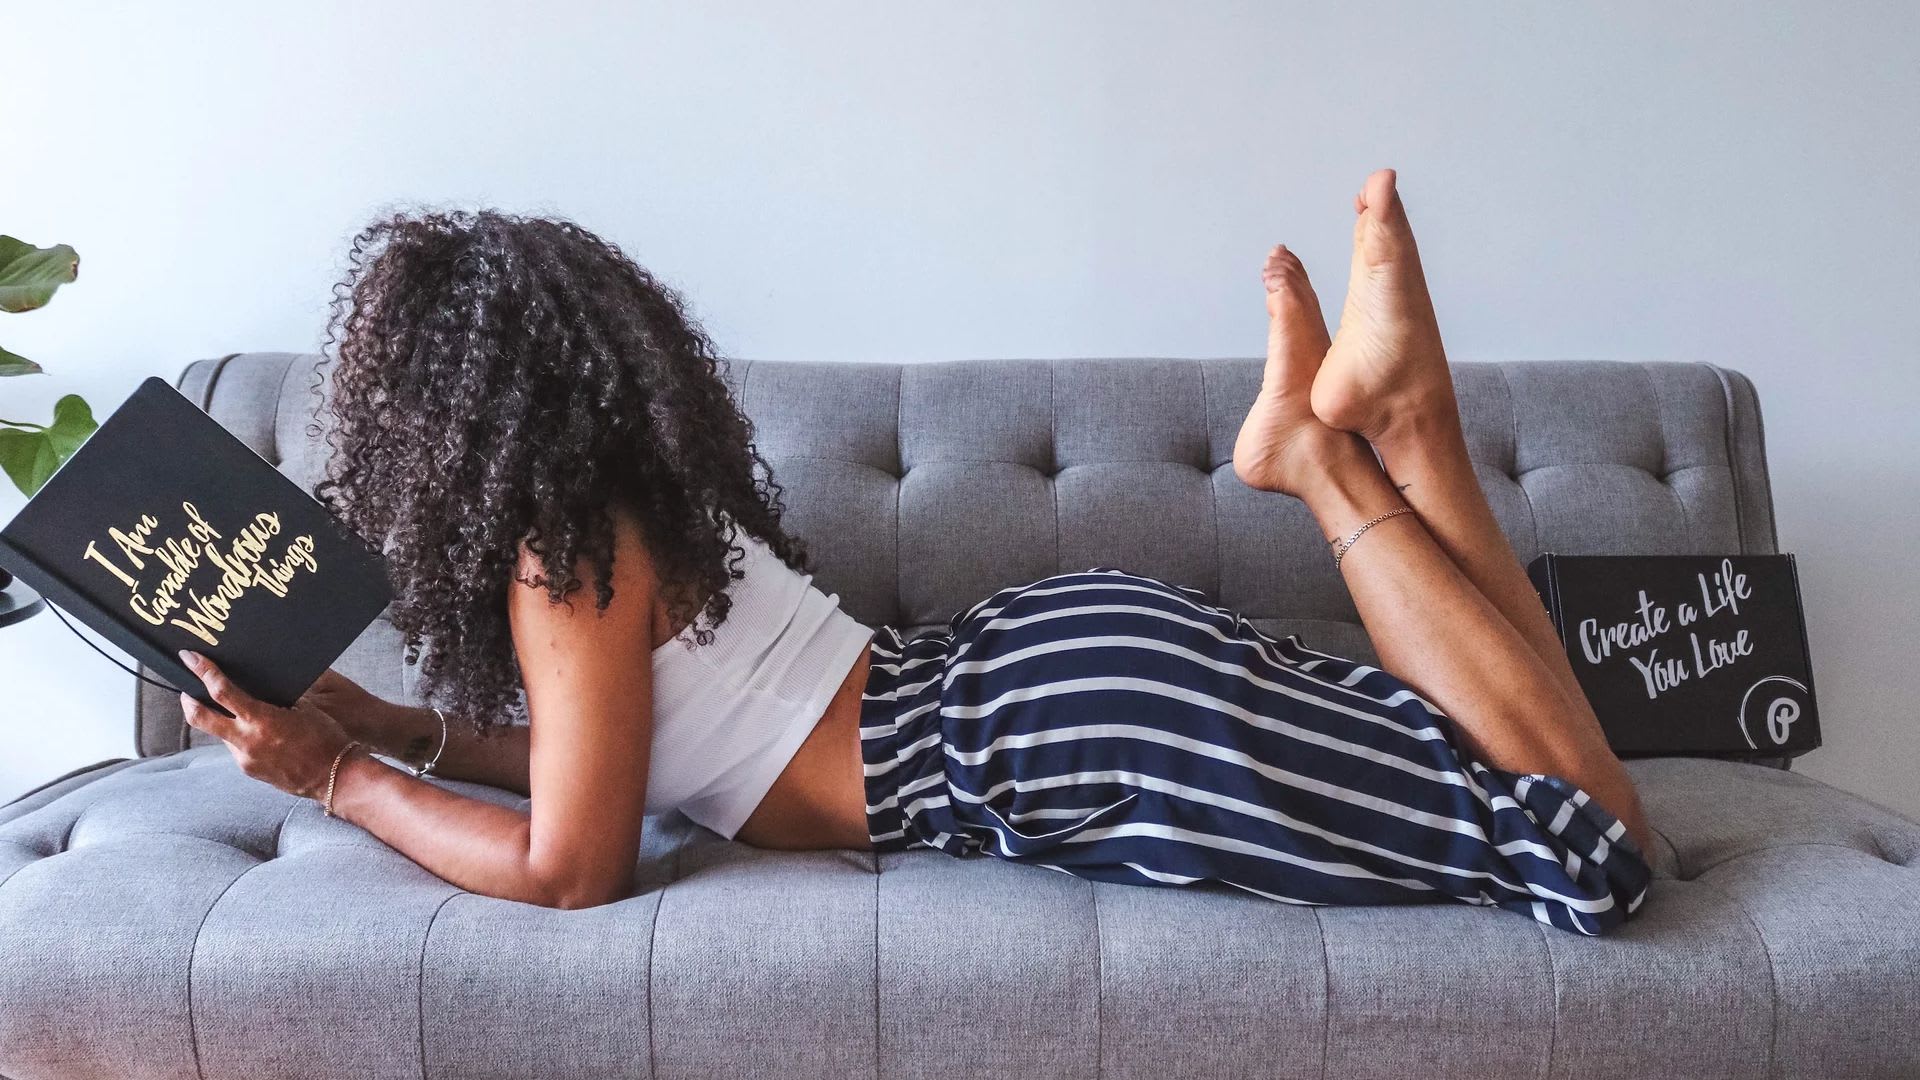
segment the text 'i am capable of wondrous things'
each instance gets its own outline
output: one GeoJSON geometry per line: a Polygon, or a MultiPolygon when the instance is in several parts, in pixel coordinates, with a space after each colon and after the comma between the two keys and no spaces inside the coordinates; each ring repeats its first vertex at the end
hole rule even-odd
{"type": "Polygon", "coordinates": [[[156,626],[169,622],[214,647],[225,629],[235,603],[256,587],[283,598],[298,571],[317,572],[314,537],[307,533],[291,539],[280,557],[268,559],[270,541],[282,531],[278,513],[259,512],[229,540],[212,527],[190,501],[181,503],[188,519],[185,535],[158,539],[152,535],[159,522],[152,514],[144,514],[130,531],[108,528],[109,543],[134,571],[145,571],[150,557],[166,571],[150,592],[142,592],[142,583],[95,541],[89,541],[83,555],[110,572],[130,590],[129,607],[141,620],[156,626]],[[205,594],[187,587],[187,578],[205,561],[222,572],[217,588],[205,594]]]}

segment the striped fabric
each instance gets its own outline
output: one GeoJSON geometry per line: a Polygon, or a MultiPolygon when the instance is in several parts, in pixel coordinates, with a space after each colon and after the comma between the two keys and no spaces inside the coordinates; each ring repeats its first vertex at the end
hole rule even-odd
{"type": "Polygon", "coordinates": [[[1198,591],[1105,566],[1002,589],[936,630],[907,640],[891,626],[875,633],[861,725],[869,834],[877,851],[930,847],[958,856],[981,852],[1094,880],[1166,887],[1219,882],[1273,899],[1300,904],[1376,904],[1455,900],[1517,911],[1561,929],[1596,935],[1622,923],[1643,901],[1651,870],[1618,821],[1579,789],[1557,777],[1493,769],[1469,758],[1449,719],[1394,675],[1306,648],[1292,635],[1277,641],[1198,591]]]}

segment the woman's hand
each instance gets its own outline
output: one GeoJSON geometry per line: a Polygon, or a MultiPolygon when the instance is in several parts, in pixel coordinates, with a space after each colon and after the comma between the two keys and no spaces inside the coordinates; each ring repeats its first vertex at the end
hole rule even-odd
{"type": "Polygon", "coordinates": [[[336,670],[329,669],[321,675],[303,696],[332,716],[349,735],[364,742],[373,752],[417,765],[424,764],[451,734],[444,734],[438,717],[432,709],[408,706],[379,697],[336,670]]]}
{"type": "Polygon", "coordinates": [[[298,797],[323,799],[335,758],[353,737],[308,692],[291,708],[282,708],[259,701],[233,683],[217,665],[197,652],[181,650],[182,661],[203,682],[211,697],[234,716],[226,717],[183,692],[180,698],[187,723],[222,739],[230,748],[239,767],[247,775],[298,797]]]}
{"type": "Polygon", "coordinates": [[[330,669],[321,675],[303,696],[331,716],[351,737],[360,739],[380,752],[399,757],[409,740],[419,736],[421,725],[414,714],[418,712],[375,695],[336,670],[330,669]]]}

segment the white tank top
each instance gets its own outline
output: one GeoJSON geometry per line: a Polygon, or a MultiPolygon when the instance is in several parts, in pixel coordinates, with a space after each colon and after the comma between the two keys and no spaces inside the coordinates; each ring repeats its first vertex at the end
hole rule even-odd
{"type": "Polygon", "coordinates": [[[730,582],[731,609],[707,646],[695,643],[691,626],[653,651],[652,741],[645,810],[651,815],[678,808],[696,822],[731,840],[755,809],[813,729],[874,632],[840,609],[837,594],[827,594],[812,584],[812,576],[789,568],[765,542],[740,530],[734,539],[745,551],[743,578],[730,582]]]}

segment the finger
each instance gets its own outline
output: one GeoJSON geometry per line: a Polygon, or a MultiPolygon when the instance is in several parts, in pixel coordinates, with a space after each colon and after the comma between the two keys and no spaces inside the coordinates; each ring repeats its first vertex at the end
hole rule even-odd
{"type": "Polygon", "coordinates": [[[226,742],[233,734],[234,720],[217,712],[183,691],[180,696],[182,709],[186,723],[195,728],[206,732],[226,742]]]}
{"type": "Polygon", "coordinates": [[[179,654],[183,662],[201,681],[215,701],[237,716],[263,710],[267,707],[232,681],[218,665],[200,653],[182,649],[179,654]]]}

